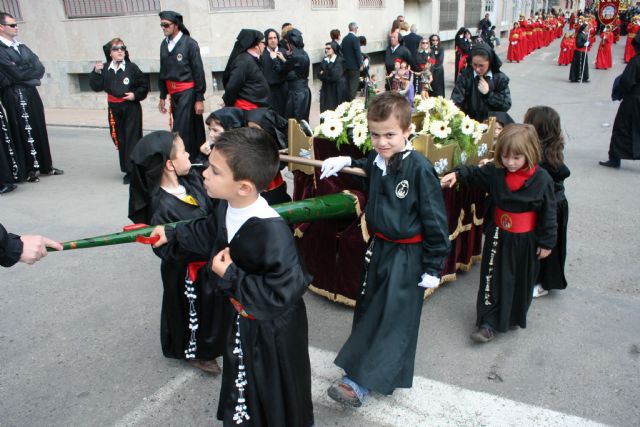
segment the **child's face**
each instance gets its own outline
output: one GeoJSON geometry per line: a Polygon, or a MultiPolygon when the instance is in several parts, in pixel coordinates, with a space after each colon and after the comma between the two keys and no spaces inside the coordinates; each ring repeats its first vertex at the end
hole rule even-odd
{"type": "Polygon", "coordinates": [[[501,158],[502,163],[506,169],[510,172],[515,172],[523,168],[526,162],[526,157],[522,154],[515,154],[508,152],[510,153],[502,153],[501,158]]]}
{"type": "Polygon", "coordinates": [[[410,134],[410,127],[403,131],[397,118],[392,114],[387,120],[378,122],[370,121],[368,123],[373,146],[376,151],[386,162],[395,154],[404,150],[406,141],[410,134]]]}
{"type": "Polygon", "coordinates": [[[178,176],[183,176],[188,174],[191,167],[191,163],[189,159],[190,156],[188,152],[186,152],[184,144],[181,138],[177,137],[173,143],[176,148],[176,152],[174,158],[171,159],[175,171],[178,176]]]}
{"type": "Polygon", "coordinates": [[[222,126],[218,121],[214,119],[207,125],[208,127],[208,136],[211,143],[215,142],[216,138],[225,130],[222,126]]]}
{"type": "Polygon", "coordinates": [[[503,125],[499,122],[496,121],[494,127],[494,138],[497,139],[503,129],[503,125]]]}
{"type": "Polygon", "coordinates": [[[394,70],[399,70],[400,68],[400,64],[399,62],[395,62],[394,68],[396,69],[394,70]]]}
{"type": "Polygon", "coordinates": [[[226,200],[233,198],[239,188],[240,183],[234,180],[233,174],[228,165],[226,157],[220,152],[214,146],[209,156],[209,166],[204,173],[204,186],[209,197],[226,200]]]}

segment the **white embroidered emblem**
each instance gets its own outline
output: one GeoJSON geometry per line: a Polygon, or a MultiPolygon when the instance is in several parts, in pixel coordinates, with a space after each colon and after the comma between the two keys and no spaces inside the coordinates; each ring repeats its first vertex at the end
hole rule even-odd
{"type": "Polygon", "coordinates": [[[126,77],[123,79],[123,83],[126,85],[128,85],[130,81],[128,77],[126,77]]]}
{"type": "Polygon", "coordinates": [[[177,57],[177,61],[182,61],[183,57],[181,53],[178,53],[177,57]]]}
{"type": "Polygon", "coordinates": [[[407,196],[409,189],[409,184],[407,180],[403,180],[397,184],[395,191],[396,196],[401,199],[405,198],[407,196]]]}

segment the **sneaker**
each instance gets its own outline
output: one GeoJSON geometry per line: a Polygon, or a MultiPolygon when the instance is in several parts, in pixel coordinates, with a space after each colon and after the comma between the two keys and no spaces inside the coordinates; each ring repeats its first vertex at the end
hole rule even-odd
{"type": "Polygon", "coordinates": [[[211,360],[195,360],[189,361],[190,365],[210,374],[214,375],[218,375],[221,373],[221,369],[216,360],[215,359],[211,360]]]}
{"type": "Polygon", "coordinates": [[[494,339],[495,335],[493,330],[489,328],[485,327],[480,327],[474,332],[469,337],[475,342],[481,343],[485,343],[490,341],[494,339]]]}
{"type": "Polygon", "coordinates": [[[358,407],[362,406],[362,402],[353,388],[343,382],[339,382],[331,386],[328,390],[328,395],[334,400],[345,405],[354,407],[358,407]]]}
{"type": "Polygon", "coordinates": [[[540,284],[536,284],[533,290],[533,298],[536,298],[548,295],[549,291],[544,289],[540,284]]]}

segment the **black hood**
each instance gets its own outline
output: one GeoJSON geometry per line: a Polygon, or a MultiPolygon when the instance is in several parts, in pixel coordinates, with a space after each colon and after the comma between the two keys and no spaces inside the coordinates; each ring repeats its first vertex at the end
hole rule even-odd
{"type": "Polygon", "coordinates": [[[294,28],[290,31],[287,34],[285,38],[290,44],[293,47],[300,49],[304,48],[304,44],[302,34],[299,30],[294,28]]]}
{"type": "Polygon", "coordinates": [[[265,35],[261,31],[250,29],[242,29],[239,33],[230,55],[229,56],[228,61],[223,74],[223,85],[226,85],[230,77],[230,71],[233,63],[238,56],[249,48],[256,45],[260,41],[265,39],[265,35]]]}
{"type": "Polygon", "coordinates": [[[211,113],[209,117],[217,119],[225,130],[229,130],[239,128],[244,126],[244,111],[236,107],[224,107],[211,113]]]}
{"type": "Polygon", "coordinates": [[[480,53],[485,53],[489,58],[490,64],[490,68],[493,74],[499,72],[502,65],[501,61],[494,51],[487,43],[481,43],[474,46],[471,51],[469,57],[469,62],[470,64],[473,57],[480,53]]]}
{"type": "Polygon", "coordinates": [[[159,14],[160,19],[164,19],[174,23],[178,26],[181,32],[186,35],[190,35],[188,29],[184,26],[183,21],[183,16],[177,12],[171,11],[161,11],[159,14]]]}

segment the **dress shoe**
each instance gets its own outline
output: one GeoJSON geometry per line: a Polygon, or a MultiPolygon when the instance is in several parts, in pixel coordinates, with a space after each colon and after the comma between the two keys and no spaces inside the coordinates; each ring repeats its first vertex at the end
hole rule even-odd
{"type": "Polygon", "coordinates": [[[492,329],[485,327],[481,327],[474,331],[470,336],[473,341],[480,343],[485,343],[490,341],[494,339],[495,335],[492,329]]]}
{"type": "Polygon", "coordinates": [[[14,184],[10,184],[12,183],[8,184],[0,185],[0,194],[5,194],[10,192],[16,189],[18,185],[14,184]]]}
{"type": "Polygon", "coordinates": [[[52,176],[55,175],[63,175],[64,173],[64,171],[60,169],[54,168],[52,167],[50,171],[44,174],[52,176]]]}
{"type": "Polygon", "coordinates": [[[599,165],[611,168],[619,169],[620,167],[620,161],[618,160],[616,161],[612,160],[608,160],[606,161],[601,161],[600,160],[599,165]]]}
{"type": "Polygon", "coordinates": [[[28,174],[26,181],[30,183],[35,183],[40,181],[39,176],[39,172],[37,171],[32,171],[28,173],[28,174]]]}
{"type": "Polygon", "coordinates": [[[129,174],[125,174],[123,177],[123,184],[126,185],[130,184],[131,179],[129,174]]]}

